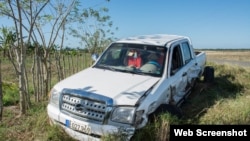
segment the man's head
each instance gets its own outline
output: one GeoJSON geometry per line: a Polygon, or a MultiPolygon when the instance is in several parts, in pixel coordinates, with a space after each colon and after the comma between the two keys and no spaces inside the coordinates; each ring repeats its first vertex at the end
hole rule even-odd
{"type": "Polygon", "coordinates": [[[150,60],[153,61],[151,60],[156,61],[159,59],[159,58],[157,54],[156,53],[152,53],[147,57],[149,61],[150,60]]]}

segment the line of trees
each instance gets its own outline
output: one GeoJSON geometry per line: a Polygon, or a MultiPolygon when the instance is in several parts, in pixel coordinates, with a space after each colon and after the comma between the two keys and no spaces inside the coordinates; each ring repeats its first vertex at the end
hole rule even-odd
{"type": "Polygon", "coordinates": [[[65,49],[65,40],[71,36],[78,38],[80,43],[90,54],[96,52],[97,50],[107,46],[114,39],[113,24],[109,16],[105,15],[108,11],[107,7],[96,10],[90,7],[88,8],[82,8],[81,5],[85,1],[75,0],[64,0],[60,1],[54,0],[2,0],[0,3],[0,18],[10,18],[14,26],[6,27],[1,27],[0,36],[0,47],[3,52],[3,56],[7,57],[11,62],[17,75],[19,82],[18,82],[20,101],[19,99],[20,107],[20,116],[26,113],[31,105],[29,90],[30,84],[28,77],[26,65],[26,57],[30,50],[33,54],[33,61],[31,69],[32,71],[32,84],[34,88],[34,93],[36,96],[36,102],[47,98],[47,94],[50,89],[49,84],[51,78],[50,74],[51,68],[49,65],[52,51],[56,59],[56,66],[58,74],[58,79],[60,80],[64,78],[63,67],[61,61],[62,54],[65,49]]]}

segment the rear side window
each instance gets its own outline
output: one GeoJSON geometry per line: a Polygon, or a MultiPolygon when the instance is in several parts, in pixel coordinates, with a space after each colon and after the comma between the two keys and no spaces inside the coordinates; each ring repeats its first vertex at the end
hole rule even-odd
{"type": "Polygon", "coordinates": [[[187,42],[183,42],[185,43],[182,43],[181,47],[183,52],[184,62],[185,64],[189,63],[192,58],[190,48],[188,43],[187,42]]]}

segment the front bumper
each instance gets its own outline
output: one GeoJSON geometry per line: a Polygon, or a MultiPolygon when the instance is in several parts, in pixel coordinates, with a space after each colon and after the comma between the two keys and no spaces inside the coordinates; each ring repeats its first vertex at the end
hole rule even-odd
{"type": "Polygon", "coordinates": [[[111,125],[106,125],[88,122],[73,118],[71,116],[61,113],[59,109],[56,107],[50,104],[47,107],[48,116],[53,123],[56,124],[60,125],[66,132],[68,134],[72,137],[80,141],[84,141],[88,140],[93,141],[100,141],[102,136],[109,134],[113,134],[118,135],[118,134],[125,135],[128,140],[132,137],[135,131],[135,128],[131,127],[127,128],[129,127],[124,128],[111,125]],[[72,121],[80,125],[85,125],[91,128],[91,133],[89,134],[77,131],[72,129],[68,127],[67,122],[68,121],[72,121]]]}

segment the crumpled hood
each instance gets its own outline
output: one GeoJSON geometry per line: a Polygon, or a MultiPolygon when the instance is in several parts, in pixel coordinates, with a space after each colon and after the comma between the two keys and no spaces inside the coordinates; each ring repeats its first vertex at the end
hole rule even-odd
{"type": "Polygon", "coordinates": [[[156,77],[140,75],[121,72],[102,69],[94,68],[89,68],[71,76],[60,82],[56,84],[54,88],[60,91],[62,91],[64,88],[81,90],[86,92],[93,93],[106,96],[113,99],[114,105],[135,105],[135,104],[142,95],[160,79],[160,78],[156,77]]]}

